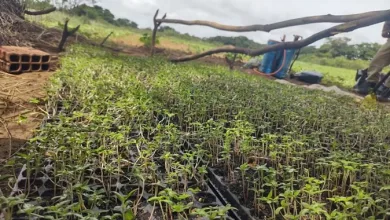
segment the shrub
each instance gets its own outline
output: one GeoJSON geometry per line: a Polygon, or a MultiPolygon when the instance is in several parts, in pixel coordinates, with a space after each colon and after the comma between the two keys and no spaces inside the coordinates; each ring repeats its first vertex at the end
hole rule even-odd
{"type": "MultiPolygon", "coordinates": [[[[152,36],[147,33],[144,33],[140,39],[138,40],[141,40],[139,41],[143,43],[145,47],[150,48],[152,44],[152,36]]],[[[160,42],[157,36],[156,37],[156,45],[160,44],[160,42]]]]}

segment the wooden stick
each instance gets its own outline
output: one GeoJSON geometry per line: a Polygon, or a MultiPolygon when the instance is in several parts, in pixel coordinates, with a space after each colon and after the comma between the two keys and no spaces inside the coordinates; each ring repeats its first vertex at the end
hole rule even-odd
{"type": "Polygon", "coordinates": [[[221,24],[214,22],[199,20],[190,21],[175,19],[157,19],[156,22],[177,24],[190,25],[195,25],[206,26],[221,30],[227,31],[238,32],[249,32],[258,31],[269,32],[273,30],[289,27],[308,24],[317,23],[340,23],[349,22],[382,14],[387,14],[390,10],[384,10],[380,11],[374,11],[365,13],[346,15],[330,15],[332,14],[325,15],[304,17],[265,25],[260,24],[245,26],[234,26],[221,24]]]}
{"type": "Polygon", "coordinates": [[[108,39],[114,32],[112,32],[107,36],[106,37],[101,43],[100,46],[103,46],[104,44],[108,39]]]}
{"type": "Polygon", "coordinates": [[[390,19],[390,10],[385,13],[381,13],[377,15],[338,25],[333,27],[317,33],[305,39],[294,42],[283,42],[265,47],[261,49],[253,50],[244,48],[240,48],[232,46],[227,46],[214,49],[204,52],[200,54],[190,55],[177,58],[169,59],[173,62],[183,62],[197,59],[214,54],[221,53],[238,53],[245,54],[251,56],[257,56],[268,52],[286,49],[296,49],[304,47],[324,38],[330,37],[338,34],[352,31],[361,28],[376,24],[390,19]]]}

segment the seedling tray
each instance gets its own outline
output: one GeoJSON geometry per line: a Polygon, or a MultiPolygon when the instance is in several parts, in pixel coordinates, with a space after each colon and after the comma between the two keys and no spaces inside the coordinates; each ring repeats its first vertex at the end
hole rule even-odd
{"type": "Polygon", "coordinates": [[[222,177],[217,175],[214,171],[216,171],[212,168],[208,168],[207,171],[208,171],[209,181],[211,186],[212,186],[215,193],[225,204],[230,204],[238,210],[234,211],[231,211],[230,213],[234,219],[239,220],[254,220],[257,218],[255,218],[250,214],[250,210],[246,207],[241,204],[237,196],[229,190],[229,187],[224,184],[222,180],[222,177]]]}

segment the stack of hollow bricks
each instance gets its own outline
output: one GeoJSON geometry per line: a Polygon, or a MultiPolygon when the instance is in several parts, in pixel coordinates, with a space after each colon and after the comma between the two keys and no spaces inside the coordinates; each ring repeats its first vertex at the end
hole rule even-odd
{"type": "Polygon", "coordinates": [[[2,46],[0,49],[0,70],[10,73],[36,72],[45,71],[49,71],[51,68],[51,64],[52,56],[49,54],[42,51],[31,48],[10,46],[2,46]]]}

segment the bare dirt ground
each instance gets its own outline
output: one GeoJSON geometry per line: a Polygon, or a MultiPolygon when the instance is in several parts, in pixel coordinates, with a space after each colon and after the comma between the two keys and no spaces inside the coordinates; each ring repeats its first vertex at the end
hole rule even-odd
{"type": "Polygon", "coordinates": [[[43,100],[46,97],[45,86],[53,72],[38,72],[26,73],[18,75],[13,75],[2,72],[0,72],[0,118],[1,122],[0,127],[0,162],[8,158],[20,148],[33,135],[35,128],[37,128],[44,116],[43,110],[43,100]]]}

